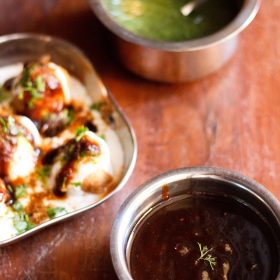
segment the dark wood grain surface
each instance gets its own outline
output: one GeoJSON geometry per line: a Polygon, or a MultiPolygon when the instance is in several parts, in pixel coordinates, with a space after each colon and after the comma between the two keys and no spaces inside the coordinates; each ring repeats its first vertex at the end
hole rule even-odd
{"type": "Polygon", "coordinates": [[[186,166],[209,165],[233,169],[253,178],[263,184],[280,199],[280,27],[279,23],[280,7],[280,0],[264,0],[259,14],[253,24],[242,34],[238,51],[228,65],[215,74],[205,79],[187,84],[167,85],[143,80],[126,71],[119,63],[114,53],[114,48],[109,33],[98,21],[92,13],[86,0],[0,0],[0,34],[19,32],[40,32],[57,35],[69,40],[79,46],[91,59],[105,84],[111,91],[130,119],[136,131],[139,147],[138,161],[133,175],[123,190],[111,199],[95,209],[63,223],[47,229],[23,241],[0,250],[0,279],[10,280],[33,279],[99,279],[116,279],[109,255],[109,238],[112,222],[121,204],[130,193],[149,178],[171,169],[186,166]]]}

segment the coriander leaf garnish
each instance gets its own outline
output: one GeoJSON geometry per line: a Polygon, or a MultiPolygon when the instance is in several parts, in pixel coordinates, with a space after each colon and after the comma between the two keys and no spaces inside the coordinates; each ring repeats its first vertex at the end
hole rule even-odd
{"type": "Polygon", "coordinates": [[[18,95],[19,100],[23,99],[26,92],[30,94],[30,98],[28,102],[28,106],[31,110],[33,108],[35,99],[38,99],[42,98],[42,93],[45,91],[46,85],[44,78],[40,75],[37,76],[34,81],[31,79],[31,75],[32,69],[34,66],[32,65],[28,65],[23,71],[23,72],[21,80],[19,82],[20,87],[21,85],[21,89],[18,95]]]}
{"type": "Polygon", "coordinates": [[[19,234],[23,233],[24,232],[33,228],[34,226],[34,224],[30,222],[29,217],[27,214],[21,213],[17,215],[13,218],[13,225],[19,234]]]}
{"type": "Polygon", "coordinates": [[[82,183],[80,182],[75,182],[71,183],[72,186],[77,187],[81,187],[82,185],[82,183]]]}
{"type": "Polygon", "coordinates": [[[17,199],[26,195],[27,193],[27,186],[24,184],[20,185],[15,187],[15,198],[17,199]]]}
{"type": "Polygon", "coordinates": [[[23,207],[22,203],[18,202],[20,201],[15,201],[17,202],[14,202],[12,206],[15,211],[20,212],[22,211],[24,207],[23,207]]]}
{"type": "Polygon", "coordinates": [[[72,123],[75,117],[75,111],[72,109],[64,109],[62,113],[63,113],[63,117],[65,120],[65,124],[68,125],[72,123]]]}
{"type": "Polygon", "coordinates": [[[20,85],[24,87],[27,86],[30,80],[31,70],[32,72],[33,66],[34,65],[29,65],[27,66],[23,69],[23,71],[22,76],[19,82],[20,85]]]}
{"type": "Polygon", "coordinates": [[[93,110],[97,111],[101,111],[101,110],[104,105],[104,103],[102,102],[95,102],[97,103],[93,103],[90,105],[90,109],[93,110]]]}
{"type": "Polygon", "coordinates": [[[210,265],[211,269],[214,270],[214,266],[216,265],[216,259],[218,258],[211,256],[213,255],[209,254],[213,249],[213,248],[208,249],[208,247],[206,246],[202,246],[198,241],[198,244],[200,252],[200,256],[196,261],[197,264],[200,260],[202,260],[206,262],[210,265]]]}
{"type": "Polygon", "coordinates": [[[88,130],[89,132],[89,129],[88,128],[84,126],[81,126],[77,128],[76,133],[76,134],[75,138],[77,142],[79,142],[85,134],[88,130]]]}
{"type": "Polygon", "coordinates": [[[44,92],[46,87],[46,85],[43,77],[41,76],[37,76],[34,83],[35,84],[35,88],[40,92],[44,92]]]}
{"type": "Polygon", "coordinates": [[[37,172],[38,176],[40,177],[41,181],[46,182],[47,177],[50,175],[51,171],[51,166],[47,165],[45,165],[41,167],[37,172]]]}
{"type": "Polygon", "coordinates": [[[40,92],[33,88],[26,88],[24,89],[25,93],[26,91],[30,91],[29,92],[31,96],[31,98],[28,102],[28,106],[31,110],[34,106],[34,101],[41,98],[42,97],[41,92],[40,92]]]}
{"type": "Polygon", "coordinates": [[[57,217],[58,215],[65,214],[67,213],[66,209],[62,207],[56,207],[52,208],[48,208],[47,210],[47,213],[50,219],[51,217],[51,219],[57,217]]]}

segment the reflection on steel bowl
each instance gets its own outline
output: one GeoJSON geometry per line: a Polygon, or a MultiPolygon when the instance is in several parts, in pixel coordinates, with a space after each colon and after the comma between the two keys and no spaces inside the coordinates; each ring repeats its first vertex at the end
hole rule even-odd
{"type": "Polygon", "coordinates": [[[111,238],[111,252],[113,263],[119,279],[132,279],[136,280],[145,279],[188,279],[192,280],[209,279],[227,279],[278,280],[280,276],[280,205],[270,192],[254,181],[234,172],[216,168],[202,167],[181,169],[169,172],[149,181],[141,187],[126,200],[118,214],[113,226],[111,238]]]}

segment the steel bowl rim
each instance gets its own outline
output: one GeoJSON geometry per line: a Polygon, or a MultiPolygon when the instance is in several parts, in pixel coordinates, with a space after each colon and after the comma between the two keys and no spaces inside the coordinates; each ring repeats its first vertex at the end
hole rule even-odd
{"type": "Polygon", "coordinates": [[[42,223],[31,229],[21,234],[0,242],[0,248],[14,243],[27,237],[53,224],[59,223],[72,217],[94,208],[98,206],[109,199],[124,187],[130,177],[131,176],[136,164],[138,148],[137,140],[135,132],[130,122],[108,89],[104,85],[89,59],[80,49],[71,43],[67,41],[56,36],[52,36],[39,33],[25,32],[27,33],[16,33],[8,34],[0,36],[0,45],[6,42],[14,40],[23,39],[33,39],[46,42],[51,41],[56,42],[65,46],[78,55],[85,63],[91,72],[95,74],[98,82],[106,91],[107,96],[123,119],[130,133],[133,149],[131,160],[126,172],[114,190],[97,202],[90,205],[71,212],[65,215],[57,217],[42,223]]]}
{"type": "MultiPolygon", "coordinates": [[[[268,190],[262,185],[254,180],[235,171],[217,167],[186,167],[168,171],[153,178],[144,183],[140,186],[132,193],[128,197],[124,202],[118,212],[112,227],[110,241],[110,250],[112,262],[116,272],[120,280],[133,280],[129,272],[126,264],[124,260],[119,258],[120,244],[118,244],[119,236],[118,232],[122,222],[122,218],[126,212],[136,199],[143,193],[156,184],[166,184],[166,179],[174,178],[167,183],[176,182],[175,178],[182,180],[188,178],[195,178],[203,175],[209,178],[217,177],[221,179],[225,179],[229,182],[245,187],[249,191],[256,195],[268,208],[273,216],[277,219],[277,220],[280,225],[280,204],[277,198],[268,190]]],[[[278,276],[280,280],[280,273],[278,276]]]]}
{"type": "Polygon", "coordinates": [[[214,46],[232,38],[232,37],[236,36],[250,24],[255,17],[260,7],[261,0],[244,0],[244,4],[239,12],[235,18],[230,23],[220,30],[210,35],[201,38],[177,42],[157,41],[148,39],[134,34],[121,26],[112,19],[109,15],[102,3],[102,0],[89,0],[90,5],[95,14],[104,25],[116,35],[129,42],[138,45],[149,48],[154,49],[171,52],[192,51],[200,50],[214,46]]]}

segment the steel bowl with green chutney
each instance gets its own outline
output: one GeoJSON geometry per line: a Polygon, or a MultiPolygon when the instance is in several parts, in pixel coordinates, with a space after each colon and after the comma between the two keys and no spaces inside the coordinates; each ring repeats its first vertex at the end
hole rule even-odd
{"type": "Polygon", "coordinates": [[[92,8],[97,16],[103,23],[110,30],[116,35],[116,44],[121,61],[131,71],[145,78],[158,81],[171,82],[180,82],[193,80],[201,78],[215,71],[225,64],[232,56],[236,50],[239,33],[253,20],[259,8],[260,0],[203,0],[188,16],[182,15],[181,8],[189,2],[184,0],[89,0],[92,8]]]}

